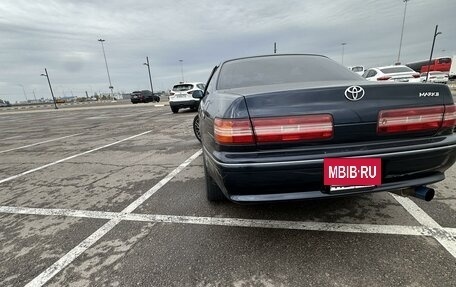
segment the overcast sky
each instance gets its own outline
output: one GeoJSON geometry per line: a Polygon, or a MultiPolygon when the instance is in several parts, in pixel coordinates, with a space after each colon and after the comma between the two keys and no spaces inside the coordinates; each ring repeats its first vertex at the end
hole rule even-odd
{"type": "MultiPolygon", "coordinates": [[[[373,66],[393,64],[397,59],[404,6],[403,0],[279,0],[246,0],[144,1],[121,0],[115,1],[62,1],[37,1],[1,0],[0,5],[0,98],[11,101],[24,100],[22,85],[29,99],[33,99],[33,90],[38,98],[50,96],[45,77],[39,77],[47,67],[56,96],[83,96],[85,92],[108,92],[108,80],[99,38],[103,38],[110,73],[115,92],[129,92],[140,89],[150,89],[148,80],[147,67],[142,64],[149,55],[154,90],[167,90],[182,79],[179,59],[183,60],[184,77],[186,81],[206,81],[211,68],[222,60],[236,57],[273,53],[273,43],[277,42],[278,53],[313,53],[324,54],[340,62],[342,57],[342,43],[346,42],[343,64],[373,66]]],[[[434,56],[456,55],[456,0],[410,0],[408,4],[401,57],[403,63],[428,58],[436,23],[443,34],[438,36],[434,56]]]]}

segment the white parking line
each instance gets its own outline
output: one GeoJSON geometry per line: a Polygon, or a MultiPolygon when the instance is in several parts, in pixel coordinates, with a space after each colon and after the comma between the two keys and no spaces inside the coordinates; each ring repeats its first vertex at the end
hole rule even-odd
{"type": "Polygon", "coordinates": [[[371,234],[381,234],[415,236],[426,236],[433,237],[456,258],[456,246],[455,242],[456,228],[443,228],[412,202],[408,198],[395,197],[423,226],[382,225],[315,222],[286,221],[236,218],[222,218],[187,216],[140,214],[131,213],[180,172],[202,153],[200,149],[149,190],[120,212],[110,212],[63,209],[53,209],[18,207],[0,206],[0,213],[20,214],[66,216],[96,219],[105,219],[110,220],[30,282],[25,286],[42,286],[72,262],[122,221],[136,221],[162,223],[193,224],[219,226],[266,228],[299,230],[354,233],[371,234]]]}
{"type": "Polygon", "coordinates": [[[456,238],[456,228],[446,228],[446,231],[452,235],[452,236],[456,238]]]}
{"type": "Polygon", "coordinates": [[[87,210],[56,209],[38,208],[20,207],[0,206],[0,213],[16,214],[29,215],[57,216],[63,216],[83,218],[98,219],[106,219],[110,220],[119,216],[118,212],[93,211],[87,210]]]}
{"type": "Polygon", "coordinates": [[[200,149],[149,190],[133,202],[115,217],[106,223],[96,231],[75,247],[70,251],[27,284],[26,287],[37,286],[42,286],[67,266],[101,238],[120,222],[122,221],[123,217],[130,213],[156,192],[187,166],[202,153],[202,150],[200,149]]]}
{"type": "Polygon", "coordinates": [[[48,140],[35,143],[19,147],[6,150],[0,151],[0,154],[12,151],[23,149],[34,146],[39,145],[46,143],[47,143],[60,140],[67,138],[73,137],[77,135],[80,135],[80,133],[76,134],[74,134],[61,137],[48,140]]]}
{"type": "Polygon", "coordinates": [[[410,199],[406,197],[400,196],[395,194],[391,194],[407,211],[410,214],[421,224],[428,227],[433,228],[440,228],[441,226],[410,199]]]}
{"type": "Polygon", "coordinates": [[[149,133],[153,131],[151,130],[144,132],[112,143],[93,149],[74,155],[53,162],[33,169],[24,172],[19,174],[0,180],[0,184],[5,182],[10,181],[22,176],[38,171],[43,169],[66,161],[74,158],[94,152],[103,149],[120,143],[125,141],[130,140],[135,138],[149,133]]]}
{"type": "MultiPolygon", "coordinates": [[[[189,224],[240,227],[283,229],[334,232],[358,233],[377,234],[403,235],[412,236],[432,236],[434,231],[422,226],[379,225],[368,224],[333,223],[323,222],[309,222],[255,219],[229,218],[220,218],[189,216],[162,215],[144,214],[133,214],[125,211],[119,212],[111,212],[80,210],[35,208],[20,207],[0,206],[0,213],[18,214],[27,215],[62,216],[96,219],[116,219],[120,218],[127,221],[133,221],[163,223],[189,224]]],[[[136,206],[142,201],[140,197],[135,203],[136,206]]]]}
{"type": "Polygon", "coordinates": [[[8,140],[16,138],[19,138],[23,136],[21,135],[15,135],[17,136],[13,136],[6,138],[2,139],[4,140],[8,140]]]}
{"type": "Polygon", "coordinates": [[[411,215],[415,218],[418,222],[426,227],[437,230],[437,231],[433,237],[456,259],[456,238],[447,231],[441,232],[437,232],[443,229],[441,226],[409,198],[398,196],[400,195],[391,194],[407,211],[411,215]]]}

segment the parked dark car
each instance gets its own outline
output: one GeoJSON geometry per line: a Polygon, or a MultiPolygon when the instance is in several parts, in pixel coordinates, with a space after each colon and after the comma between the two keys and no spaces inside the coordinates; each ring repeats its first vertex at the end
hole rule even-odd
{"type": "Polygon", "coordinates": [[[454,133],[456,110],[451,93],[447,86],[437,84],[405,83],[379,83],[366,81],[329,58],[318,55],[273,55],[234,59],[224,62],[214,68],[204,91],[194,91],[193,96],[201,99],[199,114],[199,126],[203,150],[207,197],[211,201],[227,199],[240,203],[296,200],[342,196],[372,192],[389,191],[404,195],[411,195],[428,200],[432,199],[434,190],[425,186],[445,179],[444,172],[456,161],[456,137],[454,133]],[[325,185],[327,176],[326,161],[347,158],[352,161],[378,160],[382,168],[376,176],[381,184],[352,186],[344,184],[325,185]]]}
{"type": "Polygon", "coordinates": [[[154,94],[152,94],[152,92],[148,90],[143,90],[141,91],[135,91],[131,93],[131,102],[134,104],[139,103],[158,102],[160,101],[160,97],[154,94]]]}

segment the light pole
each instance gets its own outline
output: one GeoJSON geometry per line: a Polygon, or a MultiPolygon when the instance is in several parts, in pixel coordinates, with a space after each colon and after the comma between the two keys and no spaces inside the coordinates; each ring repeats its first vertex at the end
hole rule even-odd
{"type": "Polygon", "coordinates": [[[426,78],[425,82],[429,81],[428,80],[430,69],[430,67],[432,59],[433,53],[436,37],[441,34],[442,34],[442,32],[438,32],[438,25],[436,25],[434,34],[433,39],[431,50],[430,57],[428,62],[426,78]]]}
{"type": "Polygon", "coordinates": [[[28,103],[28,100],[24,86],[21,84],[17,84],[22,87],[23,93],[27,103],[28,103]]]}
{"type": "Polygon", "coordinates": [[[404,4],[405,2],[404,10],[402,26],[401,33],[399,48],[398,56],[397,58],[396,65],[400,65],[400,57],[402,44],[404,28],[405,24],[406,12],[407,6],[407,2],[411,0],[403,0],[404,4]]]}
{"type": "Polygon", "coordinates": [[[344,63],[344,48],[346,44],[347,46],[347,43],[343,42],[345,43],[341,43],[342,49],[342,58],[341,56],[342,60],[341,59],[342,66],[344,63]]]}
{"type": "Polygon", "coordinates": [[[104,57],[106,67],[109,83],[109,88],[111,91],[111,97],[114,98],[113,93],[113,87],[111,82],[110,73],[109,75],[109,70],[105,53],[104,44],[102,43],[106,41],[105,40],[100,38],[98,40],[101,44],[104,57]]]}
{"type": "Polygon", "coordinates": [[[275,41],[274,43],[274,54],[278,53],[277,52],[277,46],[275,41]]]}
{"type": "Polygon", "coordinates": [[[148,69],[149,78],[150,82],[150,84],[152,95],[154,94],[153,89],[152,81],[151,77],[150,66],[148,56],[146,56],[146,63],[143,63],[143,65],[146,65],[148,69]]]}
{"type": "Polygon", "coordinates": [[[58,109],[52,88],[48,73],[46,67],[45,69],[45,73],[43,74],[41,74],[41,76],[45,76],[47,79],[50,89],[54,104],[56,110],[57,109],[58,109]]]}
{"type": "Polygon", "coordinates": [[[182,81],[184,84],[184,79],[183,64],[183,60],[179,60],[179,61],[181,65],[181,69],[182,81]]]}

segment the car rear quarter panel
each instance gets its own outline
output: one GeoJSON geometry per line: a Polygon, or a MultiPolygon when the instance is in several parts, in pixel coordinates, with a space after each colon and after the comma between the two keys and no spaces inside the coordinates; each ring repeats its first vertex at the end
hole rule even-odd
{"type": "Polygon", "coordinates": [[[216,91],[211,91],[201,101],[201,106],[199,115],[200,117],[200,130],[201,128],[203,146],[208,150],[213,151],[216,147],[214,139],[214,118],[247,118],[249,117],[245,103],[244,97],[240,95],[227,93],[220,93],[216,91]]]}

